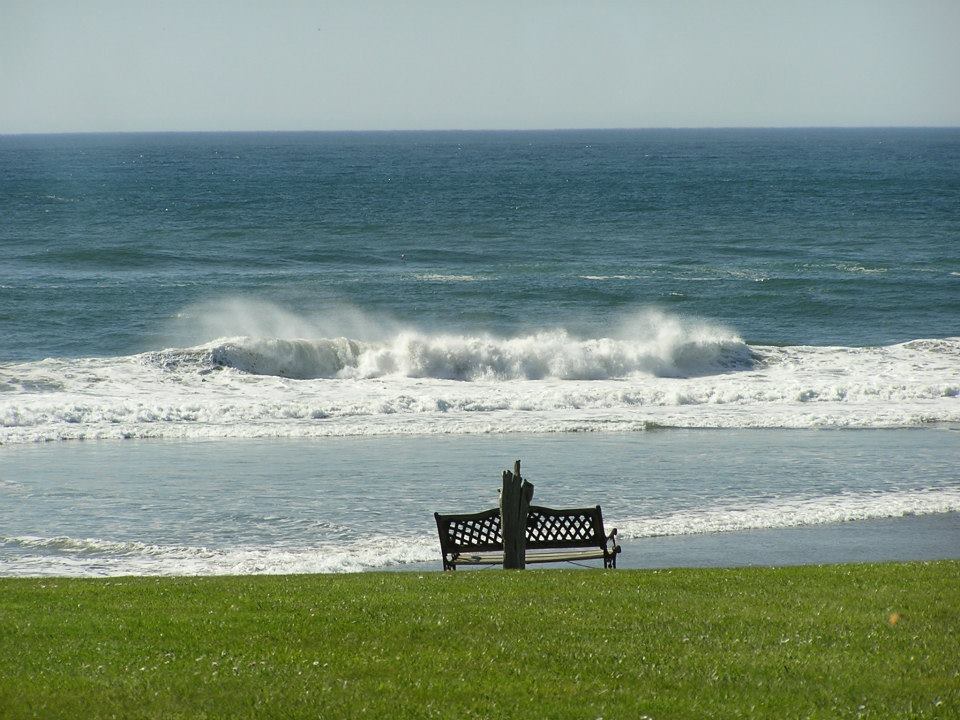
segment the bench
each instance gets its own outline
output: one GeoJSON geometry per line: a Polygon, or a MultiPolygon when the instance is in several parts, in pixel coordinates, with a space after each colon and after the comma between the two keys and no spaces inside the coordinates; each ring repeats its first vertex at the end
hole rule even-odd
{"type": "MultiPolygon", "coordinates": [[[[590,508],[556,509],[530,505],[527,516],[525,563],[561,562],[603,559],[604,568],[616,568],[616,555],[622,550],[616,541],[617,529],[605,534],[600,505],[590,508]]],[[[499,507],[477,513],[444,515],[435,513],[441,548],[444,570],[455,570],[458,565],[494,565],[503,563],[503,545],[499,507]]]]}

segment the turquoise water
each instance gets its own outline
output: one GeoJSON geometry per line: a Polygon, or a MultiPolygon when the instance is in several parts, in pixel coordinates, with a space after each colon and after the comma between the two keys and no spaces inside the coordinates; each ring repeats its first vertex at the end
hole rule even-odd
{"type": "Polygon", "coordinates": [[[945,519],[931,545],[955,556],[960,412],[960,129],[864,129],[856,130],[752,130],[78,135],[0,136],[0,573],[259,572],[405,566],[433,553],[429,518],[439,499],[456,509],[484,503],[475,485],[520,457],[548,480],[556,504],[599,501],[634,542],[703,538],[705,533],[771,532],[890,521],[907,516],[945,519]],[[464,458],[441,495],[424,491],[423,456],[437,447],[447,468],[464,458]],[[374,481],[378,492],[364,501],[333,489],[345,475],[374,481]],[[796,451],[810,461],[791,470],[771,461],[796,451]],[[360,541],[380,528],[375,553],[360,541]]]}

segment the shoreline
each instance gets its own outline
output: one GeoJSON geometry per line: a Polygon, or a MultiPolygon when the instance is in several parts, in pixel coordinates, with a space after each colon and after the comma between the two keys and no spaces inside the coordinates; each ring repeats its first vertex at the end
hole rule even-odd
{"type": "Polygon", "coordinates": [[[673,567],[767,567],[923,561],[960,558],[960,512],[943,513],[863,520],[810,526],[750,530],[678,536],[666,536],[627,540],[618,567],[645,569],[673,567]]]}
{"type": "MultiPolygon", "coordinates": [[[[933,514],[871,519],[783,528],[767,528],[732,531],[617,539],[623,549],[617,560],[617,568],[625,570],[706,569],[766,568],[923,562],[960,559],[960,511],[933,514]]],[[[192,578],[319,575],[330,576],[400,573],[442,572],[438,539],[431,537],[436,546],[436,559],[341,571],[202,573],[80,574],[6,574],[0,568],[0,580],[16,579],[192,578]]],[[[599,560],[586,563],[551,563],[530,565],[527,569],[603,569],[599,560]]],[[[474,572],[501,568],[497,566],[460,566],[458,572],[474,572]]]]}
{"type": "Polygon", "coordinates": [[[473,512],[496,505],[502,467],[521,457],[525,476],[536,485],[535,501],[549,507],[602,506],[607,530],[617,527],[624,536],[620,567],[700,567],[804,564],[960,557],[960,488],[956,474],[960,453],[960,433],[903,431],[848,432],[686,431],[625,435],[340,439],[321,442],[265,441],[89,443],[3,448],[0,472],[0,572],[9,576],[182,576],[348,572],[382,569],[423,571],[440,570],[440,553],[433,512],[473,512]]]}
{"type": "MultiPolygon", "coordinates": [[[[618,541],[623,549],[617,560],[618,569],[728,568],[761,567],[769,568],[927,561],[960,559],[960,512],[943,513],[863,520],[785,528],[773,528],[627,539],[618,541]]],[[[417,572],[440,570],[439,541],[437,541],[437,561],[405,564],[362,571],[417,572]]],[[[529,566],[544,569],[577,567],[568,563],[529,566]]],[[[585,569],[602,569],[598,561],[582,565],[585,569]]],[[[482,569],[463,565],[458,571],[476,572],[482,569]]]]}
{"type": "MultiPolygon", "coordinates": [[[[934,514],[863,520],[785,528],[771,528],[625,539],[618,540],[623,550],[617,560],[617,569],[636,570],[767,568],[924,562],[960,559],[960,511],[934,514]]],[[[331,576],[401,573],[442,572],[438,539],[431,538],[436,544],[436,560],[404,563],[345,571],[284,572],[93,574],[5,574],[0,568],[0,580],[17,579],[195,578],[316,575],[331,576]]],[[[599,560],[586,563],[551,563],[530,565],[527,569],[603,569],[599,560]]],[[[461,566],[457,572],[475,572],[501,568],[497,566],[461,566]]]]}

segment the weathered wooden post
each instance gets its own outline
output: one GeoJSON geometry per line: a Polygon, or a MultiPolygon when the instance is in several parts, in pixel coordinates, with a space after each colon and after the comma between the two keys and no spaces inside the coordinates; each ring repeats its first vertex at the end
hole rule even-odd
{"type": "Polygon", "coordinates": [[[520,472],[520,460],[516,460],[512,474],[509,470],[502,472],[503,485],[500,497],[501,527],[503,542],[503,569],[525,569],[525,553],[526,525],[529,505],[534,493],[534,485],[521,478],[520,472]]]}

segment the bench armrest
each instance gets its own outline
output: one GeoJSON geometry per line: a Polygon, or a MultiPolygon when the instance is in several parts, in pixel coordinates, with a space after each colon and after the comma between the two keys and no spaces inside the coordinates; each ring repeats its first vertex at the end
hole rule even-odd
{"type": "Polygon", "coordinates": [[[616,568],[616,562],[617,554],[621,552],[621,548],[616,540],[618,530],[614,527],[605,539],[604,554],[605,554],[604,563],[604,568],[616,568]]]}
{"type": "Polygon", "coordinates": [[[616,528],[613,528],[606,538],[606,543],[607,551],[612,554],[618,553],[622,550],[616,540],[616,537],[618,532],[616,528]]]}

